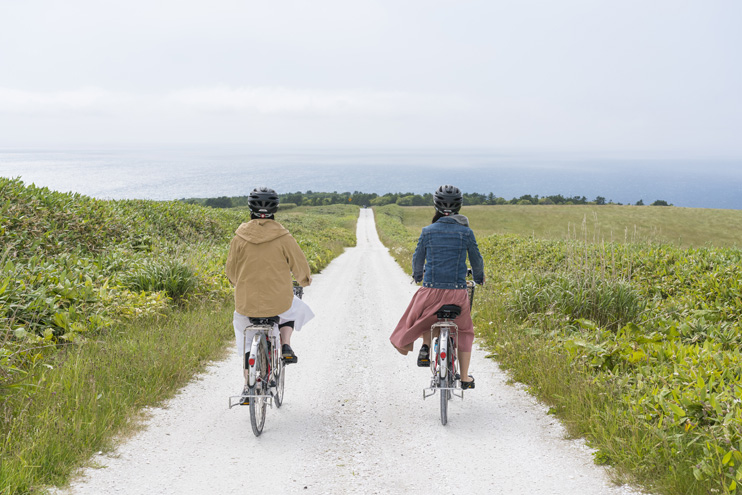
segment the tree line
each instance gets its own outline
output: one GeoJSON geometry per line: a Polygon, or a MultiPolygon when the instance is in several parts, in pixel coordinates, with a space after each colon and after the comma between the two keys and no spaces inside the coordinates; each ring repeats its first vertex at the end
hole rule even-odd
{"type": "MultiPolygon", "coordinates": [[[[381,195],[374,193],[364,193],[359,191],[349,192],[314,192],[309,190],[305,192],[300,192],[279,194],[280,202],[285,205],[308,206],[320,206],[338,204],[352,204],[360,206],[382,206],[390,204],[396,204],[402,206],[427,206],[433,204],[433,193],[417,194],[409,192],[405,193],[388,193],[381,195]]],[[[493,193],[486,194],[476,193],[464,193],[464,205],[622,205],[623,203],[608,200],[602,196],[598,196],[592,200],[588,200],[586,196],[578,196],[566,197],[562,195],[539,196],[529,194],[509,199],[497,196],[493,193]]],[[[195,198],[181,199],[184,203],[199,204],[215,208],[228,208],[248,206],[248,196],[241,196],[231,197],[223,196],[214,198],[195,198]]],[[[650,206],[672,206],[666,200],[655,200],[650,206]]],[[[633,205],[642,206],[646,204],[640,199],[633,205]]]]}

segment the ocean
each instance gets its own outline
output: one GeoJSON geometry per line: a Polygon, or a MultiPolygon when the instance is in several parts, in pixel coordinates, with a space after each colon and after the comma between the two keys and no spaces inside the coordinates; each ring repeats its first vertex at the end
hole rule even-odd
{"type": "Polygon", "coordinates": [[[21,177],[24,182],[64,192],[70,191],[102,199],[145,199],[164,200],[245,195],[256,186],[267,185],[281,193],[302,191],[387,193],[392,192],[430,193],[442,184],[454,184],[466,192],[491,193],[509,199],[527,194],[545,196],[560,194],[566,197],[585,196],[591,201],[598,196],[617,203],[633,204],[640,200],[647,204],[659,199],[681,207],[742,209],[742,159],[722,159],[597,156],[574,154],[502,153],[476,150],[365,150],[293,149],[259,150],[236,146],[182,146],[96,149],[0,149],[0,177],[21,177]]]}

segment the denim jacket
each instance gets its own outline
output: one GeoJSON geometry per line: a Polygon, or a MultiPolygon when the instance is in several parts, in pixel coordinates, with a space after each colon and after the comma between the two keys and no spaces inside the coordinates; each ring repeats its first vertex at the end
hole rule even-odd
{"type": "Polygon", "coordinates": [[[443,217],[436,222],[423,228],[415,251],[413,255],[413,277],[416,282],[424,281],[422,286],[443,289],[466,289],[467,255],[472,268],[474,281],[479,284],[483,283],[484,278],[483,267],[483,259],[481,255],[473,231],[469,228],[467,218],[460,215],[449,217],[443,217]]]}

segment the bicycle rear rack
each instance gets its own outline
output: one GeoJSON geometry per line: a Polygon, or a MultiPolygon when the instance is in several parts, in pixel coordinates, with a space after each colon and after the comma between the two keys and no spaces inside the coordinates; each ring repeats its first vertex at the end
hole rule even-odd
{"type": "MultiPolygon", "coordinates": [[[[229,396],[229,410],[233,407],[242,405],[244,405],[240,403],[245,396],[241,395],[236,396],[229,396]]],[[[252,398],[264,398],[267,400],[267,404],[273,409],[273,399],[274,393],[265,395],[251,395],[247,397],[252,398]]]]}
{"type": "Polygon", "coordinates": [[[438,391],[450,390],[454,396],[464,399],[464,391],[459,387],[438,387],[431,385],[431,387],[425,388],[423,390],[423,399],[433,396],[438,391]]]}

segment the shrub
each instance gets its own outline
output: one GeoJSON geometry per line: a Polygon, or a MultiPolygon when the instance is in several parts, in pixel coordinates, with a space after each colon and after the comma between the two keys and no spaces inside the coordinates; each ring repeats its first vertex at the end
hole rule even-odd
{"type": "Polygon", "coordinates": [[[534,313],[549,313],[558,312],[572,319],[587,319],[611,329],[616,329],[638,318],[645,306],[641,294],[630,283],[619,280],[597,280],[580,277],[574,274],[548,273],[527,276],[513,291],[510,309],[518,317],[525,318],[534,313]]]}
{"type": "Polygon", "coordinates": [[[148,292],[163,291],[170,297],[176,300],[182,299],[194,290],[198,284],[198,280],[193,269],[189,266],[177,260],[167,260],[163,261],[149,261],[143,264],[132,273],[124,278],[124,284],[131,290],[148,292]]]}

